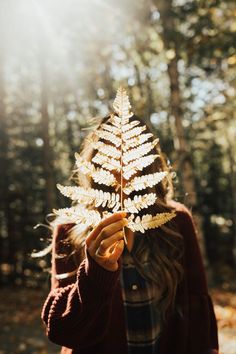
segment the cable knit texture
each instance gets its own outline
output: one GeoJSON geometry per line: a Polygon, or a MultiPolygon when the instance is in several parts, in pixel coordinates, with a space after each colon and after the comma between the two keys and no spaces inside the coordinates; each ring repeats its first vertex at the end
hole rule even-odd
{"type": "MultiPolygon", "coordinates": [[[[45,333],[51,341],[61,346],[61,354],[127,354],[124,307],[123,306],[120,282],[120,274],[121,264],[119,261],[119,267],[114,273],[106,270],[97,264],[86,250],[86,258],[80,263],[76,256],[64,257],[56,257],[58,253],[69,253],[70,245],[63,243],[69,230],[74,224],[58,225],[51,238],[53,243],[51,289],[43,306],[41,317],[45,326],[45,333]],[[79,266],[76,274],[66,279],[56,280],[54,275],[74,271],[77,263],[79,266]]],[[[183,280],[178,286],[176,298],[176,308],[180,309],[174,314],[169,313],[168,320],[162,331],[157,354],[218,354],[218,344],[217,325],[211,298],[208,293],[207,283],[203,264],[197,239],[196,229],[191,215],[187,208],[179,203],[173,202],[171,203],[177,210],[177,215],[175,219],[180,232],[183,236],[185,246],[184,267],[185,275],[183,280]]]]}

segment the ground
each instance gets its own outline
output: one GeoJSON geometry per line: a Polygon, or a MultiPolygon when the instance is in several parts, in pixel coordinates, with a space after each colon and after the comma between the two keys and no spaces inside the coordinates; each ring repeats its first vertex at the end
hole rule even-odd
{"type": "MultiPolygon", "coordinates": [[[[0,293],[1,332],[0,335],[0,354],[14,354],[18,353],[29,354],[55,354],[60,352],[60,347],[49,342],[46,337],[44,332],[44,328],[40,318],[40,313],[42,306],[47,294],[47,288],[38,289],[18,288],[3,288],[0,293]]],[[[210,291],[214,303],[216,316],[217,316],[219,330],[220,354],[236,354],[236,294],[225,290],[214,289],[210,291]]]]}

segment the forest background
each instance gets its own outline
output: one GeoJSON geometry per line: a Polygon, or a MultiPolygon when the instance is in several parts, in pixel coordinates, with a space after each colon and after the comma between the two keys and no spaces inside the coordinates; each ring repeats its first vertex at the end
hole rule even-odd
{"type": "Polygon", "coordinates": [[[86,135],[89,119],[95,116],[103,116],[109,112],[117,89],[121,85],[127,89],[134,112],[150,125],[160,139],[161,146],[175,173],[175,198],[189,207],[192,211],[199,230],[199,241],[221,330],[222,353],[236,354],[236,344],[232,339],[235,329],[236,316],[233,310],[235,303],[236,241],[236,115],[235,110],[236,76],[236,6],[234,0],[118,0],[67,0],[20,0],[0,0],[0,9],[0,216],[0,281],[3,291],[1,296],[10,303],[2,305],[4,336],[14,327],[13,338],[0,344],[0,353],[22,352],[27,353],[52,353],[54,349],[44,339],[43,330],[38,318],[43,300],[49,289],[50,275],[50,255],[36,259],[31,257],[31,253],[45,248],[50,243],[50,230],[41,226],[34,228],[38,224],[46,224],[46,215],[56,208],[69,206],[69,201],[61,196],[55,183],[70,184],[69,178],[74,167],[74,153],[80,150],[81,143],[86,135]],[[12,307],[15,317],[10,317],[3,311],[12,307]],[[38,326],[35,333],[28,332],[35,320],[38,326]],[[26,310],[27,303],[31,303],[31,309],[26,310]],[[25,321],[25,330],[20,326],[25,321]],[[19,306],[14,307],[17,300],[19,306]]]}

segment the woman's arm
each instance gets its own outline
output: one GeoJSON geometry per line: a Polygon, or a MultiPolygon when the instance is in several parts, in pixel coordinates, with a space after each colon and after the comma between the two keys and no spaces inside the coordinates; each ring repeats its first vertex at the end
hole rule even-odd
{"type": "Polygon", "coordinates": [[[63,258],[57,258],[56,255],[65,252],[65,249],[60,249],[59,244],[63,248],[63,241],[66,233],[72,225],[59,225],[55,230],[53,234],[52,275],[51,290],[44,304],[41,316],[46,328],[46,333],[49,339],[56,344],[75,349],[87,347],[100,341],[106,332],[112,305],[112,298],[118,279],[120,267],[114,272],[109,271],[103,268],[94,261],[86,250],[86,257],[81,263],[77,271],[75,276],[64,279],[56,279],[55,275],[74,271],[75,265],[71,259],[63,258]]]}
{"type": "Polygon", "coordinates": [[[65,224],[57,225],[54,229],[52,236],[52,242],[51,275],[51,290],[61,287],[64,287],[75,282],[76,280],[76,276],[78,268],[78,264],[82,262],[78,258],[78,254],[73,252],[72,245],[66,242],[66,238],[67,234],[70,230],[75,224],[71,223],[69,224],[65,224]],[[75,257],[78,262],[75,262],[75,257]]]}
{"type": "MultiPolygon", "coordinates": [[[[55,343],[72,349],[87,348],[101,341],[109,326],[112,307],[112,298],[117,286],[121,266],[120,259],[124,246],[123,237],[124,237],[123,228],[127,223],[127,219],[123,219],[126,213],[122,212],[117,212],[103,220],[93,229],[86,239],[85,258],[80,264],[74,282],[70,280],[62,279],[52,280],[52,289],[45,302],[42,312],[42,318],[46,326],[46,332],[50,340],[55,343]],[[69,281],[69,284],[64,282],[69,281]]],[[[65,252],[66,244],[62,242],[65,238],[67,225],[59,225],[53,234],[52,278],[55,278],[55,274],[63,274],[71,270],[72,264],[65,258],[56,258],[56,254],[65,252]]]]}

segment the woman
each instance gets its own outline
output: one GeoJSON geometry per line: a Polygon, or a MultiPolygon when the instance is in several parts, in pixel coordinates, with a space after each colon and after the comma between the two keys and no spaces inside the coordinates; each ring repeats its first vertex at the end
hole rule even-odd
{"type": "MultiPolygon", "coordinates": [[[[217,326],[211,298],[208,293],[207,283],[192,216],[188,209],[183,205],[173,201],[171,178],[166,178],[148,191],[155,191],[158,198],[155,204],[148,208],[150,213],[175,211],[176,215],[173,219],[157,229],[149,230],[144,233],[134,232],[127,228],[127,215],[123,212],[114,213],[100,222],[88,234],[78,233],[78,226],[74,223],[59,224],[54,229],[52,237],[53,252],[52,259],[51,290],[43,306],[42,319],[46,327],[46,334],[51,341],[62,346],[61,353],[96,354],[217,354],[218,348],[217,326]],[[124,243],[124,235],[128,243],[124,243]]],[[[143,170],[141,174],[169,171],[159,147],[155,147],[153,153],[159,153],[159,158],[143,170]]],[[[82,155],[90,162],[95,153],[88,140],[84,145],[82,155]]],[[[84,180],[79,176],[80,182],[105,191],[111,191],[111,187],[98,185],[93,181],[84,180]]],[[[109,117],[104,117],[101,124],[108,121],[109,117]]],[[[122,179],[123,187],[127,181],[122,179]]],[[[133,116],[131,120],[138,118],[133,116]]]]}

